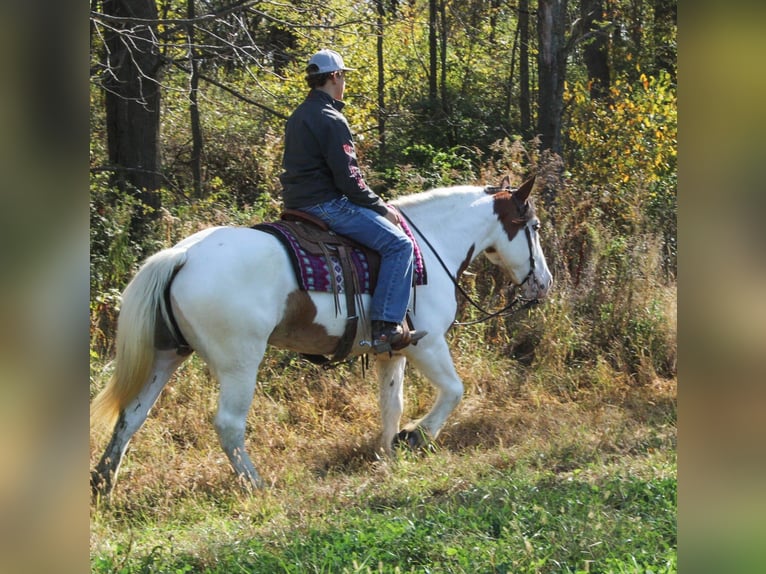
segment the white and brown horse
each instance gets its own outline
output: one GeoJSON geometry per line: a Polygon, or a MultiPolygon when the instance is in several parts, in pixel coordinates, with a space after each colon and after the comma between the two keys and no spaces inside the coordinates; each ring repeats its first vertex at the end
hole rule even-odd
{"type": "MultiPolygon", "coordinates": [[[[148,258],[124,291],[117,330],[114,372],[109,382],[92,403],[91,419],[114,424],[112,437],[90,480],[94,494],[108,494],[113,487],[123,455],[133,434],[138,431],[170,377],[193,349],[207,364],[220,385],[220,397],[214,423],[222,447],[237,475],[249,485],[260,488],[262,480],[245,449],[246,416],[253,400],[259,366],[268,344],[308,354],[331,355],[344,330],[346,316],[337,312],[333,294],[300,290],[286,250],[273,235],[244,227],[217,227],[204,230],[148,258]],[[175,342],[188,341],[188,348],[175,342]]],[[[515,190],[509,189],[507,177],[500,187],[459,186],[432,190],[401,198],[393,202],[411,224],[420,243],[428,274],[427,284],[417,287],[416,304],[410,315],[416,328],[429,332],[422,341],[393,355],[376,356],[382,426],[380,449],[390,455],[403,410],[403,376],[408,359],[439,391],[430,412],[408,426],[417,440],[436,438],[463,395],[463,385],[454,367],[445,336],[455,318],[458,306],[454,281],[472,260],[482,253],[506,270],[524,299],[545,298],[553,282],[538,237],[539,221],[528,198],[534,178],[515,190]]],[[[368,353],[369,325],[362,325],[351,354],[368,353]]]]}

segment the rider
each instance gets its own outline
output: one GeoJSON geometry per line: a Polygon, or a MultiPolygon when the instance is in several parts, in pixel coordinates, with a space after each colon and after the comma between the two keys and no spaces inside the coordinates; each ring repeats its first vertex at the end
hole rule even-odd
{"type": "Polygon", "coordinates": [[[350,128],[342,112],[346,72],[354,70],[345,67],[341,56],[335,51],[322,49],[309,58],[306,80],[311,92],[289,118],[286,125],[283,164],[284,171],[280,176],[285,207],[305,211],[323,220],[336,233],[347,236],[380,253],[381,261],[377,285],[372,296],[370,314],[372,321],[372,350],[377,353],[401,349],[423,337],[425,331],[407,331],[402,325],[408,304],[413,272],[413,244],[399,226],[399,215],[371,190],[364,180],[358,164],[350,128]]]}

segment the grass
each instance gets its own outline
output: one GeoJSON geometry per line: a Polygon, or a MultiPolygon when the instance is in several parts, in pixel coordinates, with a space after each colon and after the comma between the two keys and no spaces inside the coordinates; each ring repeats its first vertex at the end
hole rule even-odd
{"type": "MultiPolygon", "coordinates": [[[[640,465],[654,477],[637,477],[617,467],[591,474],[594,469],[562,475],[527,468],[487,469],[473,481],[454,476],[441,480],[420,461],[408,465],[393,476],[335,481],[308,488],[313,498],[297,492],[268,494],[257,499],[230,499],[222,505],[198,498],[182,502],[178,520],[158,525],[150,516],[135,516],[127,521],[128,539],[94,554],[94,572],[397,572],[675,572],[676,524],[676,486],[672,461],[657,457],[640,465]]],[[[111,521],[98,521],[96,531],[111,521]]]]}
{"type": "MultiPolygon", "coordinates": [[[[251,495],[238,491],[210,424],[217,392],[201,361],[191,360],[163,394],[150,419],[134,439],[111,502],[91,506],[91,572],[279,572],[292,573],[315,572],[676,572],[676,535],[675,380],[659,380],[640,386],[612,372],[610,385],[596,383],[610,373],[605,366],[591,370],[589,384],[556,385],[546,381],[543,373],[487,352],[460,355],[455,361],[466,382],[466,397],[446,427],[433,454],[420,455],[404,452],[395,462],[377,460],[373,452],[377,416],[375,377],[348,366],[330,374],[292,360],[289,354],[270,351],[263,368],[267,383],[259,392],[249,419],[248,448],[271,488],[251,495]]],[[[429,385],[413,372],[407,372],[407,416],[417,416],[432,398],[429,385]]],[[[92,464],[100,453],[97,439],[92,446],[92,464]]]]}

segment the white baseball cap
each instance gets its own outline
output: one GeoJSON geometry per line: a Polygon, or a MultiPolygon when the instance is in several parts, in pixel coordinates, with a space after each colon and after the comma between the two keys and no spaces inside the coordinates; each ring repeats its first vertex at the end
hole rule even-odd
{"type": "Polygon", "coordinates": [[[345,67],[342,57],[337,52],[327,49],[322,49],[316,53],[310,58],[308,66],[316,65],[319,70],[312,73],[317,74],[321,74],[328,73],[340,70],[347,71],[353,71],[356,69],[345,67]]]}

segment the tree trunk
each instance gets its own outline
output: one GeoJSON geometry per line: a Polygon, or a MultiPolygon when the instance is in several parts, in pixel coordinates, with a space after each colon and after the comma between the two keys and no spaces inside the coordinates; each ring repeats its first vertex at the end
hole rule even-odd
{"type": "Polygon", "coordinates": [[[520,27],[519,27],[518,23],[514,33],[514,39],[511,52],[509,77],[508,78],[505,106],[504,115],[506,121],[510,124],[511,114],[511,109],[513,98],[513,85],[515,74],[516,56],[519,40],[520,27]]]}
{"type": "Polygon", "coordinates": [[[438,59],[437,44],[437,35],[438,19],[437,0],[429,0],[429,99],[432,115],[436,109],[438,84],[437,83],[437,63],[438,59]]]}
{"type": "Polygon", "coordinates": [[[677,68],[676,64],[677,56],[674,40],[676,36],[675,29],[677,25],[677,0],[653,0],[654,15],[653,38],[655,49],[654,65],[656,71],[665,70],[675,81],[677,68]]]}
{"type": "Polygon", "coordinates": [[[386,151],[386,144],[385,125],[386,121],[385,100],[385,94],[384,55],[383,51],[384,29],[385,9],[383,0],[375,0],[377,12],[377,43],[376,47],[377,65],[377,103],[378,111],[377,115],[378,123],[379,151],[381,158],[385,157],[386,151]]]}
{"type": "MultiPolygon", "coordinates": [[[[192,140],[191,166],[193,182],[194,195],[198,198],[202,198],[201,165],[201,160],[203,144],[198,103],[198,91],[199,79],[198,64],[196,56],[194,26],[191,22],[188,27],[189,56],[191,79],[190,77],[189,106],[192,140]]],[[[187,17],[192,22],[195,17],[195,0],[187,0],[187,17]]]]}
{"type": "Polygon", "coordinates": [[[585,32],[593,35],[587,41],[583,50],[584,61],[587,69],[590,86],[590,95],[592,99],[603,99],[608,96],[610,84],[610,70],[608,60],[608,33],[599,29],[603,27],[598,22],[605,20],[604,5],[604,0],[583,0],[581,6],[581,16],[583,20],[583,28],[585,32]]]}
{"type": "Polygon", "coordinates": [[[567,50],[565,38],[567,0],[538,0],[538,30],[539,44],[538,67],[538,133],[541,138],[541,150],[549,149],[560,156],[562,148],[561,128],[563,109],[563,97],[566,67],[567,50]]]}
{"type": "MultiPolygon", "coordinates": [[[[129,23],[123,26],[116,24],[117,30],[109,30],[104,34],[108,50],[107,63],[110,72],[104,81],[108,150],[109,160],[115,171],[114,183],[122,190],[135,195],[147,209],[139,208],[134,227],[157,216],[160,205],[160,197],[157,191],[161,181],[159,151],[160,106],[161,98],[159,86],[160,60],[153,40],[156,36],[156,25],[129,23]]],[[[104,13],[112,16],[152,21],[158,17],[154,0],[103,0],[104,13]]]]}
{"type": "MultiPolygon", "coordinates": [[[[449,117],[450,113],[447,91],[447,35],[446,0],[439,0],[439,39],[440,61],[440,107],[439,109],[441,117],[449,117]]],[[[455,127],[451,127],[453,128],[446,131],[449,145],[454,147],[457,135],[455,127]]]]}
{"type": "Polygon", "coordinates": [[[532,135],[530,89],[529,56],[529,0],[519,0],[519,9],[520,51],[520,86],[519,101],[521,126],[521,134],[525,140],[531,139],[532,135]]]}

